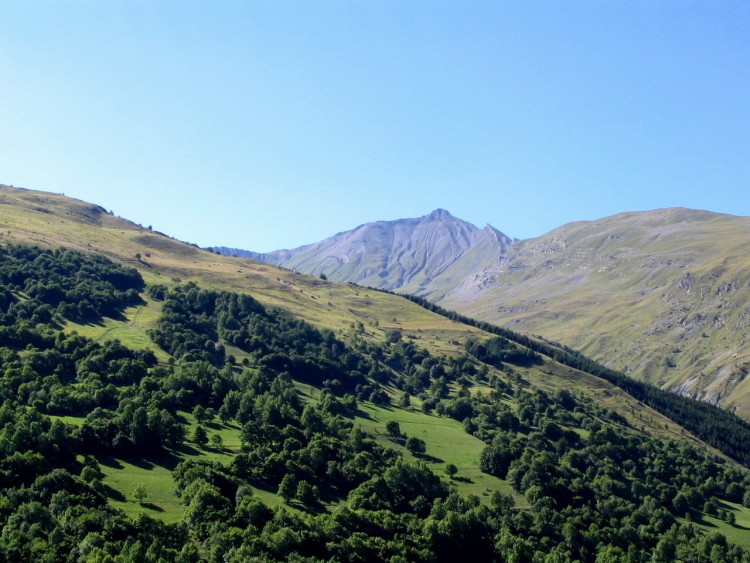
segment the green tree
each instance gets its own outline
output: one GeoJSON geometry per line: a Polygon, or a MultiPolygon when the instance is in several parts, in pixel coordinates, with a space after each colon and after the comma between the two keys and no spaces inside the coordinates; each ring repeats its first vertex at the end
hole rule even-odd
{"type": "Polygon", "coordinates": [[[137,484],[134,489],[133,494],[133,498],[142,506],[147,496],[147,492],[145,486],[142,484],[137,484]]]}
{"type": "Polygon", "coordinates": [[[288,502],[294,498],[296,494],[297,490],[297,485],[295,477],[290,473],[284,474],[284,476],[278,488],[277,493],[280,496],[286,501],[288,502]]]}
{"type": "Polygon", "coordinates": [[[305,480],[300,480],[297,486],[295,495],[297,499],[305,505],[310,506],[316,503],[318,499],[318,493],[316,488],[305,480]]]}
{"type": "Polygon", "coordinates": [[[217,449],[221,449],[223,446],[223,438],[217,433],[213,433],[210,438],[210,441],[213,448],[217,449]]]}
{"type": "Polygon", "coordinates": [[[398,342],[402,339],[402,334],[401,330],[397,329],[389,329],[385,331],[386,342],[394,344],[398,342]]]}
{"type": "Polygon", "coordinates": [[[386,423],[386,431],[390,437],[394,438],[398,438],[402,436],[399,423],[397,421],[391,420],[386,423]]]}
{"type": "Polygon", "coordinates": [[[414,437],[409,437],[406,442],[405,447],[414,455],[420,455],[426,453],[426,443],[421,439],[414,437]]]}
{"type": "Polygon", "coordinates": [[[451,479],[457,474],[458,470],[457,466],[453,463],[449,463],[446,467],[445,470],[451,479]]]}
{"type": "Polygon", "coordinates": [[[207,421],[207,418],[205,408],[201,405],[196,405],[193,410],[192,413],[193,416],[198,423],[203,423],[207,421]]]}
{"type": "Polygon", "coordinates": [[[206,432],[204,428],[200,425],[196,426],[196,427],[192,438],[193,442],[200,446],[205,446],[208,442],[208,437],[206,432]]]}

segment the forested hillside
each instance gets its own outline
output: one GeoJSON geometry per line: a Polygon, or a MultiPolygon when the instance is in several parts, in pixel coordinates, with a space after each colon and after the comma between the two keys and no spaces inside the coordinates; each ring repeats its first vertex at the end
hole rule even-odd
{"type": "Polygon", "coordinates": [[[645,433],[583,394],[562,390],[550,394],[534,387],[522,374],[542,358],[535,351],[501,337],[467,341],[463,355],[434,355],[396,328],[387,330],[384,341],[368,337],[366,326],[354,324],[347,334],[322,330],[282,310],[264,305],[252,295],[175,281],[146,285],[138,271],[92,254],[9,245],[0,252],[2,399],[0,410],[0,552],[5,560],[159,561],[336,560],[340,561],[571,560],[667,560],[726,561],[750,560],[744,549],[707,527],[712,521],[741,539],[750,486],[748,470],[683,441],[663,441],[645,433]],[[369,404],[426,417],[435,414],[461,421],[466,432],[486,443],[474,463],[510,486],[511,496],[499,487],[477,496],[462,494],[463,472],[451,463],[437,475],[428,443],[391,422],[379,434],[366,433],[358,422],[369,404]],[[103,477],[116,463],[168,467],[184,513],[172,524],[145,514],[148,504],[141,488],[126,493],[145,513],[133,518],[112,507],[119,494],[103,477]],[[95,326],[125,315],[126,308],[147,299],[160,305],[160,315],[149,335],[169,360],[159,363],[154,353],[104,339],[97,341],[63,330],[68,325],[95,326]],[[223,446],[210,430],[217,420],[240,427],[240,448],[220,463],[201,454],[223,446]],[[275,504],[267,502],[269,492],[280,500],[275,504]]]}

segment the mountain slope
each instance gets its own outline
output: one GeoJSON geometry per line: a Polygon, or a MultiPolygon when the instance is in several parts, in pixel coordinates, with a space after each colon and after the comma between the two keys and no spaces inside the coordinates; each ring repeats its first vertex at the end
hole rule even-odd
{"type": "Polygon", "coordinates": [[[435,280],[458,280],[484,263],[488,258],[503,255],[512,244],[511,239],[490,226],[480,229],[453,216],[445,210],[439,209],[421,218],[369,223],[317,243],[290,250],[283,250],[262,254],[215,246],[220,253],[247,257],[314,275],[323,274],[331,280],[350,281],[365,286],[422,294],[436,290],[435,280]]]}
{"type": "Polygon", "coordinates": [[[468,278],[441,301],[444,306],[525,332],[553,335],[563,343],[613,367],[660,386],[734,409],[746,418],[750,417],[750,385],[744,381],[750,364],[750,345],[745,334],[750,322],[750,219],[684,209],[666,209],[642,213],[627,213],[592,222],[571,223],[538,238],[517,243],[503,259],[468,278]]]}
{"type": "Polygon", "coordinates": [[[551,336],[610,367],[670,390],[724,406],[750,419],[750,383],[744,382],[750,366],[750,344],[745,335],[750,319],[750,218],[677,208],[622,214],[593,221],[568,224],[536,239],[513,241],[489,226],[482,231],[440,210],[418,219],[370,223],[310,246],[252,257],[316,275],[322,273],[334,279],[422,296],[450,309],[523,332],[551,336]]]}
{"type": "Polygon", "coordinates": [[[61,195],[0,185],[0,242],[71,248],[89,253],[99,253],[121,263],[138,268],[147,282],[173,284],[177,281],[195,281],[206,287],[221,290],[249,292],[266,306],[284,309],[299,318],[320,327],[337,331],[349,329],[356,322],[364,323],[374,338],[383,339],[386,330],[397,328],[420,339],[421,345],[438,354],[455,355],[461,351],[468,328],[405,303],[401,298],[344,284],[329,283],[270,265],[211,253],[110,214],[102,207],[61,195]]]}

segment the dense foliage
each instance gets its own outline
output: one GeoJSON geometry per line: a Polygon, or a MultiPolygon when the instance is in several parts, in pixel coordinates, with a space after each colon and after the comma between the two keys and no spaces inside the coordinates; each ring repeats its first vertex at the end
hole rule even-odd
{"type": "Polygon", "coordinates": [[[51,250],[22,246],[10,246],[0,249],[0,283],[3,289],[0,295],[0,301],[4,314],[0,319],[1,325],[13,325],[16,320],[27,319],[33,324],[50,321],[55,313],[70,319],[95,321],[104,316],[116,317],[126,306],[140,302],[139,293],[145,285],[139,273],[134,269],[118,265],[100,256],[88,256],[69,250],[51,250]],[[29,298],[19,300],[14,292],[29,298]]]}
{"type": "Polygon", "coordinates": [[[152,352],[129,349],[116,341],[98,343],[60,330],[66,319],[80,318],[76,300],[84,293],[112,293],[114,300],[91,298],[95,314],[120,315],[144,287],[139,275],[100,258],[70,252],[10,249],[2,254],[0,286],[3,339],[0,343],[0,559],[12,561],[323,561],[649,561],[750,561],[747,552],[676,518],[711,513],[731,518],[722,501],[750,502],[748,473],[683,443],[657,441],[629,427],[621,417],[565,390],[552,396],[531,388],[506,364],[534,361],[536,357],[504,339],[470,343],[466,355],[450,359],[435,357],[395,333],[380,345],[364,337],[364,326],[355,323],[347,336],[318,330],[279,311],[269,310],[249,296],[204,290],[194,284],[148,287],[149,296],[162,300],[163,315],[151,336],[172,358],[160,366],[152,352]],[[483,471],[507,480],[517,498],[495,491],[484,500],[457,494],[450,479],[438,476],[423,462],[430,445],[390,423],[381,441],[361,430],[353,420],[361,400],[409,405],[414,397],[421,408],[461,420],[466,430],[487,444],[478,462],[483,471]],[[100,462],[117,457],[144,464],[207,445],[206,429],[198,425],[189,440],[184,429],[187,410],[200,422],[216,416],[241,426],[242,446],[230,463],[222,464],[193,456],[173,467],[174,488],[186,508],[180,522],[168,525],[145,516],[133,520],[107,504],[117,493],[105,485],[100,462]],[[288,505],[272,510],[255,492],[273,491],[288,505]],[[314,399],[299,392],[299,388],[316,389],[314,399]],[[242,363],[226,351],[230,348],[243,354],[242,363]],[[64,421],[63,416],[78,416],[75,426],[64,421]],[[471,392],[480,380],[486,392],[471,392]]]}
{"type": "Polygon", "coordinates": [[[467,340],[465,347],[467,352],[481,362],[501,368],[504,363],[510,363],[518,365],[523,365],[537,363],[541,360],[540,356],[527,347],[521,347],[503,337],[496,337],[483,342],[472,338],[467,340]]]}

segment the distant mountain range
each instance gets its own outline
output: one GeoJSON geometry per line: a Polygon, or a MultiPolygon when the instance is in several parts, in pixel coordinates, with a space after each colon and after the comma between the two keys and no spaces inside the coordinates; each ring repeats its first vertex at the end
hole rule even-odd
{"type": "Polygon", "coordinates": [[[612,367],[661,386],[750,415],[750,384],[745,382],[750,366],[750,344],[746,336],[750,321],[750,218],[678,208],[624,214],[593,221],[568,224],[532,240],[514,240],[489,225],[482,230],[440,209],[420,218],[369,223],[314,244],[263,254],[216,246],[215,251],[243,256],[306,273],[393,291],[420,295],[449,309],[528,333],[548,335],[612,367]]]}

